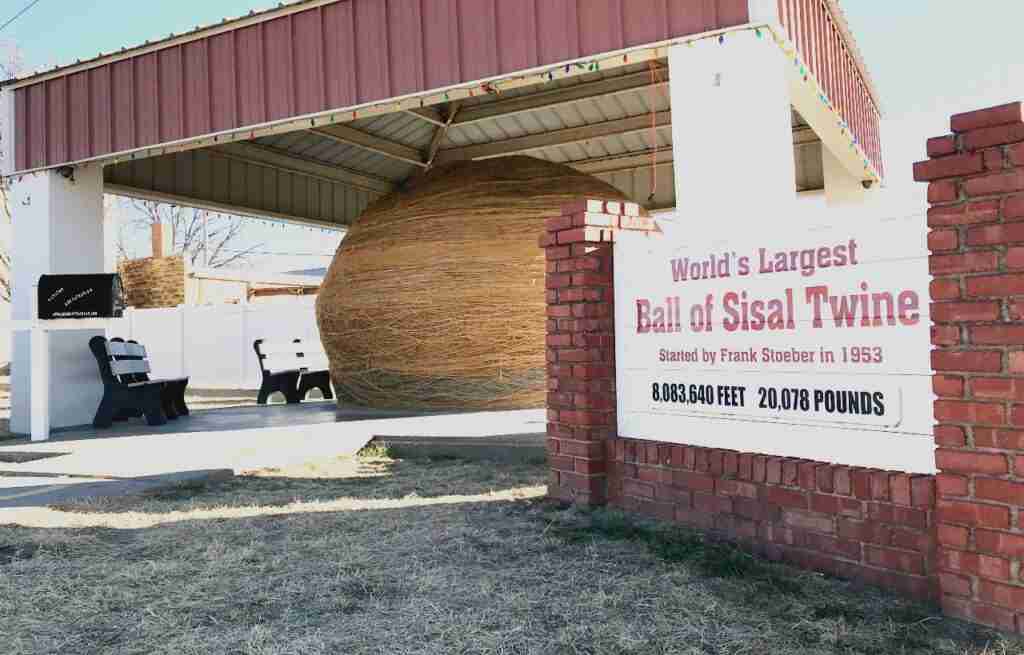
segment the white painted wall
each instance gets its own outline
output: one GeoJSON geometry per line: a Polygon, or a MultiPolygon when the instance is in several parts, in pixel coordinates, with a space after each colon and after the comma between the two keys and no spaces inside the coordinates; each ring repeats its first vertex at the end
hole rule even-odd
{"type": "Polygon", "coordinates": [[[688,222],[705,234],[714,233],[728,239],[736,229],[769,231],[775,228],[771,220],[751,220],[754,216],[770,217],[765,208],[784,210],[795,202],[796,179],[792,140],[792,115],[786,73],[788,63],[773,40],[748,32],[729,34],[722,43],[710,38],[689,46],[674,46],[669,49],[670,87],[677,210],[681,221],[688,222]]]}
{"type": "Polygon", "coordinates": [[[108,336],[135,339],[146,346],[155,376],[164,377],[189,375],[192,388],[257,389],[260,384],[260,370],[253,347],[254,340],[287,341],[298,338],[308,343],[321,343],[315,317],[315,297],[294,297],[287,302],[201,306],[181,306],[174,308],[127,310],[125,317],[114,322],[108,330],[108,336]]]}
{"type": "MultiPolygon", "coordinates": [[[[33,286],[44,273],[91,273],[104,271],[102,171],[98,165],[76,169],[73,181],[52,171],[26,176],[11,186],[11,204],[13,219],[13,242],[18,244],[12,253],[12,319],[28,320],[31,313],[33,286]]],[[[99,332],[93,330],[58,331],[51,336],[50,377],[50,419],[53,429],[91,423],[102,393],[102,385],[97,374],[95,361],[88,348],[88,340],[99,332]]],[[[11,386],[11,431],[17,433],[29,433],[30,382],[29,339],[27,331],[17,331],[12,337],[11,386]]]]}

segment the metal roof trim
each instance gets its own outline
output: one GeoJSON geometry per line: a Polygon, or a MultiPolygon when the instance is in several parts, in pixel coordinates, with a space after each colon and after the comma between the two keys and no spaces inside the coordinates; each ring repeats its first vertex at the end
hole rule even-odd
{"type": "Polygon", "coordinates": [[[94,57],[65,64],[59,64],[51,68],[36,71],[0,81],[0,88],[9,87],[13,89],[86,70],[129,58],[179,45],[225,32],[268,21],[289,14],[338,2],[343,0],[292,0],[264,10],[254,10],[242,16],[224,18],[218,23],[205,26],[198,26],[192,30],[181,34],[172,34],[157,40],[125,47],[110,53],[101,53],[94,57]]]}
{"type": "Polygon", "coordinates": [[[839,0],[824,0],[832,18],[847,44],[860,74],[866,85],[879,116],[883,115],[882,105],[873,79],[870,74],[860,49],[850,27],[844,11],[841,7],[839,0]]]}

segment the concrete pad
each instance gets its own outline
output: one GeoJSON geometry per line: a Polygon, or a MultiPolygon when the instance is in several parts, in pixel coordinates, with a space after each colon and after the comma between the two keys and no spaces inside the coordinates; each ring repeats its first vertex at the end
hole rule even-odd
{"type": "Polygon", "coordinates": [[[102,479],[82,477],[44,477],[35,475],[25,476],[0,476],[0,524],[4,521],[4,509],[48,506],[78,499],[115,496],[152,492],[192,484],[203,484],[230,479],[234,475],[231,470],[222,469],[206,471],[186,471],[159,476],[125,479],[102,479]]]}
{"type": "Polygon", "coordinates": [[[397,434],[424,437],[482,437],[513,434],[536,433],[544,429],[546,419],[544,410],[413,415],[372,410],[338,410],[332,401],[285,405],[255,406],[200,410],[162,426],[152,428],[139,421],[118,424],[110,430],[81,429],[61,432],[48,442],[33,442],[23,439],[0,442],[0,453],[6,450],[25,452],[62,452],[61,456],[15,464],[0,464],[0,472],[130,478],[198,470],[227,469],[238,472],[262,468],[296,465],[321,457],[353,455],[378,434],[397,434]]]}

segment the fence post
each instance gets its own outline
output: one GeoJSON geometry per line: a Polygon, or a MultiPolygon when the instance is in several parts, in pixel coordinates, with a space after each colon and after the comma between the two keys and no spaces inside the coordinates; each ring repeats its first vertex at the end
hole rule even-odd
{"type": "Polygon", "coordinates": [[[187,305],[178,305],[177,307],[179,326],[178,332],[179,334],[179,361],[181,369],[180,376],[189,376],[188,369],[186,347],[187,340],[186,337],[186,315],[187,305]]]}
{"type": "Polygon", "coordinates": [[[241,347],[240,370],[239,374],[240,378],[237,388],[241,389],[245,387],[246,378],[245,374],[247,349],[245,344],[249,341],[248,328],[248,304],[240,304],[241,310],[241,347]]]}

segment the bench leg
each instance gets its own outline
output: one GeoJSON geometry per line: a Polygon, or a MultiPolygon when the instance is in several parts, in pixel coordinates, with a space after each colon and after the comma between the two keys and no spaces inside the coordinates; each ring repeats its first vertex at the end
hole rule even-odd
{"type": "Polygon", "coordinates": [[[185,392],[187,388],[188,380],[185,380],[175,385],[172,401],[175,405],[176,413],[180,416],[188,416],[190,413],[185,401],[185,392]]]}
{"type": "Polygon", "coordinates": [[[307,374],[303,374],[298,389],[298,393],[301,400],[305,400],[308,391],[315,389],[320,389],[325,400],[329,400],[334,398],[330,383],[329,375],[327,371],[314,371],[313,373],[307,374]]]}
{"type": "Polygon", "coordinates": [[[93,426],[99,428],[108,428],[112,426],[113,421],[116,411],[116,401],[113,394],[109,391],[105,391],[94,418],[93,426]]]}
{"type": "Polygon", "coordinates": [[[300,373],[281,375],[281,390],[284,394],[288,404],[294,404],[299,403],[302,399],[300,395],[299,387],[300,373]]]}
{"type": "Polygon", "coordinates": [[[275,386],[270,378],[264,377],[259,390],[257,400],[257,404],[262,405],[266,405],[270,394],[277,390],[275,386]]]}
{"type": "Polygon", "coordinates": [[[166,424],[167,420],[162,407],[162,392],[161,388],[155,387],[151,389],[146,389],[141,399],[143,412],[145,415],[147,424],[151,426],[157,426],[166,424]]]}
{"type": "Polygon", "coordinates": [[[165,416],[169,420],[174,420],[178,418],[178,414],[176,410],[176,404],[174,401],[175,385],[169,383],[164,385],[161,391],[161,406],[165,416]]]}

